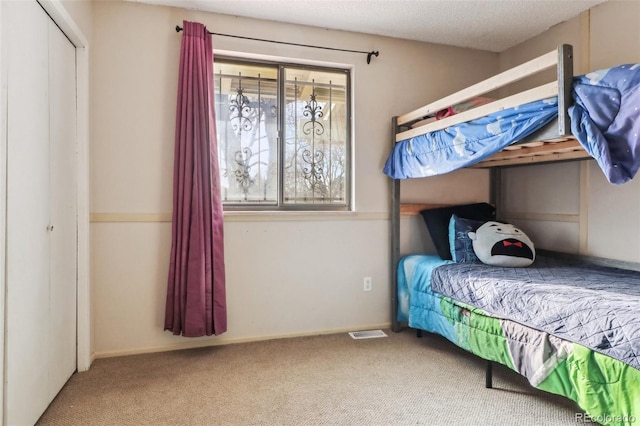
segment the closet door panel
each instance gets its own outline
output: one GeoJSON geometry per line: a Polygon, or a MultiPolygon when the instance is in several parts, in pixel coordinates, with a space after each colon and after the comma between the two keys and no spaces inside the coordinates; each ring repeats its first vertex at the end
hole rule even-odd
{"type": "Polygon", "coordinates": [[[53,227],[50,233],[50,305],[49,338],[50,357],[49,392],[52,400],[76,369],[76,243],[77,205],[76,190],[77,186],[76,155],[76,101],[75,48],[53,22],[49,22],[49,35],[50,163],[50,220],[53,227]]]}
{"type": "Polygon", "coordinates": [[[6,380],[7,423],[11,425],[33,424],[50,402],[45,384],[48,382],[49,264],[49,173],[48,17],[36,2],[9,2],[7,9],[10,41],[8,49],[7,134],[7,230],[6,380]]]}

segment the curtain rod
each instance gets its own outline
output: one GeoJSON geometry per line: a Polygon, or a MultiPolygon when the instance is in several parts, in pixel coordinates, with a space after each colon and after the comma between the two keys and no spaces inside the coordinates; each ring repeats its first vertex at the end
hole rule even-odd
{"type": "MultiPolygon", "coordinates": [[[[256,38],[241,36],[219,33],[212,32],[207,30],[208,34],[214,35],[258,41],[281,44],[321,49],[337,51],[346,52],[367,54],[367,64],[370,64],[371,58],[372,56],[379,57],[379,51],[373,51],[369,52],[365,51],[352,50],[335,48],[320,46],[311,45],[288,42],[278,41],[256,38]]],[[[175,31],[179,32],[183,30],[183,28],[176,24],[175,31]]]]}

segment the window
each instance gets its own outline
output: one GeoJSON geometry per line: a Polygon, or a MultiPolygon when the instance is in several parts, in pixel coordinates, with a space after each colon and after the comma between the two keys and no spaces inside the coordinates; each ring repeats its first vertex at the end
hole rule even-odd
{"type": "Polygon", "coordinates": [[[215,58],[214,65],[216,123],[223,203],[226,209],[309,210],[348,210],[350,197],[350,72],[346,70],[215,58]]]}

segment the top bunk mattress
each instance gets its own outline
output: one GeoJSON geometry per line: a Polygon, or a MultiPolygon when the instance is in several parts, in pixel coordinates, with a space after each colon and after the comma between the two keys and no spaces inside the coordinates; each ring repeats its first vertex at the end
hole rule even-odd
{"type": "MultiPolygon", "coordinates": [[[[587,153],[596,160],[610,182],[616,184],[624,183],[632,179],[640,166],[640,64],[627,64],[574,77],[572,87],[573,106],[569,108],[571,131],[587,153]]],[[[443,174],[481,162],[508,146],[525,138],[551,122],[558,114],[557,96],[495,112],[484,117],[397,142],[388,158],[384,167],[384,173],[395,179],[425,177],[443,174]]]]}

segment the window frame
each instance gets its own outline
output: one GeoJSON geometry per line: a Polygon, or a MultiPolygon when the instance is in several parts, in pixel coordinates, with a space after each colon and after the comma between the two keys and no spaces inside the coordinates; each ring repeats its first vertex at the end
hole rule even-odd
{"type": "MultiPolygon", "coordinates": [[[[277,204],[263,205],[252,203],[226,203],[222,201],[224,212],[346,212],[353,212],[353,195],[354,161],[352,157],[353,149],[353,114],[352,83],[353,73],[350,67],[339,67],[319,64],[315,65],[303,62],[292,62],[275,59],[258,59],[230,54],[214,55],[214,65],[217,61],[232,64],[244,65],[269,66],[277,69],[277,129],[278,171],[277,204]],[[338,73],[346,74],[345,85],[345,105],[346,111],[345,126],[345,133],[348,139],[345,144],[345,163],[348,169],[345,174],[344,195],[345,204],[303,203],[284,204],[284,168],[286,151],[284,135],[285,119],[284,107],[286,103],[286,87],[285,72],[287,68],[338,73]]],[[[216,76],[214,71],[214,81],[216,76]]]]}

